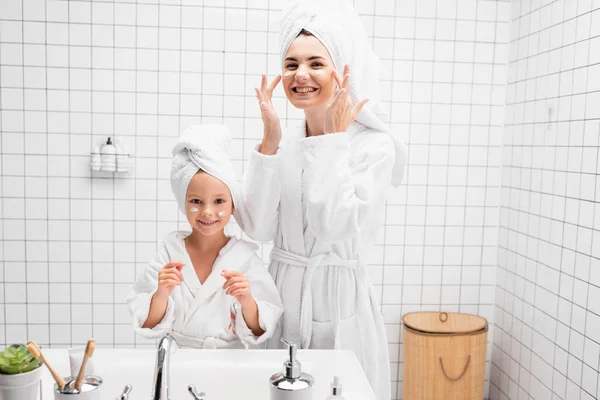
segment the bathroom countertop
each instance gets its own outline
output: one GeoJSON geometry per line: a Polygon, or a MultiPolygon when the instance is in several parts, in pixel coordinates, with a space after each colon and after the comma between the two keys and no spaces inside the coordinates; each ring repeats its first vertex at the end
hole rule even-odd
{"type": "MultiPolygon", "coordinates": [[[[287,350],[213,350],[177,349],[171,356],[171,400],[193,399],[187,391],[188,384],[194,384],[199,392],[206,392],[206,400],[228,400],[243,399],[269,400],[269,378],[282,370],[287,354],[287,350]]],[[[156,349],[96,349],[91,361],[94,374],[103,378],[98,400],[111,400],[117,398],[127,383],[133,387],[129,400],[145,400],[150,399],[156,353],[156,349]]],[[[374,400],[375,396],[356,357],[351,351],[325,350],[299,350],[297,354],[298,360],[302,365],[302,371],[311,374],[315,379],[313,394],[313,400],[325,400],[330,392],[330,384],[334,375],[340,376],[343,387],[343,395],[346,400],[374,400]]],[[[67,349],[44,349],[44,355],[52,366],[65,377],[70,375],[69,358],[67,349]]],[[[53,400],[53,388],[54,382],[49,372],[44,368],[42,379],[42,400],[53,400]]]]}

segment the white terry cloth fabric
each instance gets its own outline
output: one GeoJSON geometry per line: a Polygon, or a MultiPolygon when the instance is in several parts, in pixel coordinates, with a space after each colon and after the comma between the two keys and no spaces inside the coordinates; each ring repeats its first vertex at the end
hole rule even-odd
{"type": "Polygon", "coordinates": [[[204,283],[200,282],[185,247],[184,239],[191,233],[187,231],[176,231],[169,234],[159,246],[156,256],[149,262],[144,271],[137,279],[132,292],[127,299],[128,307],[132,317],[134,330],[139,335],[148,339],[158,339],[168,332],[172,333],[180,346],[186,347],[210,349],[218,348],[261,348],[274,333],[279,319],[283,311],[280,296],[271,277],[256,254],[258,248],[256,244],[232,237],[219,253],[210,274],[204,283]],[[158,287],[158,271],[171,260],[181,260],[185,264],[182,270],[184,280],[180,286],[175,287],[168,299],[167,309],[162,321],[151,329],[142,327],[149,314],[152,298],[158,287]],[[225,269],[239,271],[247,277],[251,286],[251,292],[257,304],[259,312],[259,325],[265,332],[260,336],[255,336],[245,322],[240,304],[232,296],[226,295],[222,287],[226,280],[220,274],[225,269]],[[237,317],[232,319],[231,312],[237,317]]]}
{"type": "Polygon", "coordinates": [[[282,14],[280,30],[281,62],[282,64],[289,46],[303,29],[307,30],[324,44],[332,58],[337,71],[342,78],[345,64],[350,66],[350,95],[353,105],[365,98],[369,99],[355,120],[365,127],[378,131],[385,132],[392,138],[395,146],[395,162],[391,183],[394,187],[398,187],[402,180],[407,159],[407,149],[398,134],[390,131],[385,122],[385,113],[381,99],[379,77],[380,61],[371,46],[359,16],[349,0],[292,0],[282,14]]]}
{"type": "Polygon", "coordinates": [[[246,234],[253,239],[263,241],[274,240],[269,269],[281,296],[285,311],[267,347],[282,348],[280,338],[299,344],[301,348],[353,350],[364,369],[378,400],[390,400],[390,376],[389,353],[385,327],[377,299],[367,274],[369,252],[383,221],[395,156],[392,141],[387,134],[353,123],[346,132],[306,137],[305,120],[296,126],[288,127],[284,133],[286,141],[274,156],[253,152],[243,180],[243,202],[238,211],[238,222],[246,234]]]}
{"type": "Polygon", "coordinates": [[[185,206],[187,189],[192,178],[200,169],[222,181],[230,190],[235,208],[239,201],[239,182],[227,151],[231,137],[228,128],[224,125],[216,124],[192,125],[182,133],[172,151],[173,161],[170,178],[173,192],[182,213],[186,214],[185,206]]]}

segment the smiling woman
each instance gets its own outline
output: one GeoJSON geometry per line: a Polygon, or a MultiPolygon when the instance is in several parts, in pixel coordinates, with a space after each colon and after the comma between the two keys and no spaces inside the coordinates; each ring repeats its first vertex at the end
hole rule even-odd
{"type": "Polygon", "coordinates": [[[273,240],[270,271],[282,297],[285,313],[268,347],[279,348],[282,338],[303,348],[352,350],[360,361],[379,400],[390,399],[390,371],[386,335],[381,314],[365,271],[366,255],[380,226],[390,185],[400,185],[407,156],[404,146],[382,119],[378,77],[378,59],[371,48],[357,13],[347,0],[327,1],[292,1],[283,14],[281,32],[282,76],[277,76],[269,85],[265,74],[256,92],[264,125],[263,140],[251,157],[244,180],[242,201],[237,204],[238,222],[252,239],[264,241],[273,240]],[[304,111],[305,119],[284,133],[271,101],[273,91],[280,81],[290,104],[304,111]]]}
{"type": "Polygon", "coordinates": [[[283,70],[283,87],[286,95],[294,107],[301,109],[309,109],[319,105],[328,104],[335,94],[336,84],[333,74],[335,70],[333,61],[324,45],[308,31],[303,30],[289,48],[284,61],[283,70]]]}

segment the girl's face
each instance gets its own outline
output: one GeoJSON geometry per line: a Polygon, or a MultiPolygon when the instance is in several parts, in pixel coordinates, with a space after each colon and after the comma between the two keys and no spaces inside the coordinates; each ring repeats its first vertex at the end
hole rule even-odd
{"type": "Polygon", "coordinates": [[[192,228],[203,235],[210,236],[223,231],[224,227],[229,222],[230,217],[234,210],[232,198],[229,188],[223,182],[209,174],[204,172],[198,172],[191,180],[187,190],[186,201],[186,217],[192,228]]]}
{"type": "Polygon", "coordinates": [[[335,68],[332,60],[326,48],[316,37],[307,35],[300,35],[291,44],[285,56],[283,67],[283,87],[287,97],[296,108],[303,109],[328,105],[335,94],[336,84],[332,74],[335,68]]]}

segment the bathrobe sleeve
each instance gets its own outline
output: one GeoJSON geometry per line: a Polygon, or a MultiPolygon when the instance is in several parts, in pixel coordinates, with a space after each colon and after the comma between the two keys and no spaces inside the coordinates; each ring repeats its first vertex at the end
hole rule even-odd
{"type": "Polygon", "coordinates": [[[273,336],[277,324],[283,312],[283,305],[278,291],[271,276],[263,265],[259,257],[255,255],[248,261],[250,269],[244,273],[249,280],[251,292],[258,306],[259,325],[265,332],[260,336],[255,336],[244,320],[241,307],[239,303],[235,302],[236,318],[236,326],[237,334],[241,341],[249,347],[262,347],[266,340],[273,336]]]}
{"type": "Polygon", "coordinates": [[[341,132],[302,139],[303,187],[307,212],[308,227],[317,238],[328,241],[338,241],[356,235],[374,218],[381,214],[379,208],[384,206],[391,182],[391,178],[395,160],[395,149],[392,139],[385,133],[373,131],[358,133],[351,142],[349,133],[341,132]]]}
{"type": "Polygon", "coordinates": [[[157,254],[147,265],[142,275],[139,276],[134,285],[132,293],[127,299],[128,308],[133,319],[133,326],[136,333],[143,337],[150,339],[160,338],[166,333],[171,331],[175,317],[174,302],[171,294],[168,299],[167,309],[162,321],[153,328],[141,328],[148,317],[152,298],[158,287],[158,273],[162,267],[170,261],[164,243],[159,246],[157,254]]]}
{"type": "Polygon", "coordinates": [[[249,166],[244,175],[242,185],[242,202],[241,207],[236,206],[236,220],[245,233],[254,240],[266,242],[272,240],[275,235],[278,224],[278,213],[281,189],[279,178],[279,170],[282,162],[281,149],[274,155],[265,155],[259,152],[257,147],[250,157],[249,166]]]}

